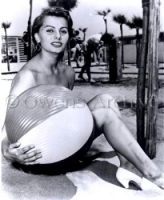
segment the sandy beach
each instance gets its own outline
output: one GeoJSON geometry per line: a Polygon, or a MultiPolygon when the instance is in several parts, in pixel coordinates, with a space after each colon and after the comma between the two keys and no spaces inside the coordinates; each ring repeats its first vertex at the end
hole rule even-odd
{"type": "MultiPolygon", "coordinates": [[[[16,200],[16,199],[25,200],[29,199],[36,200],[43,200],[78,199],[76,200],[85,199],[91,199],[95,200],[95,196],[93,193],[98,195],[98,199],[101,196],[96,193],[96,188],[99,187],[99,192],[103,192],[106,196],[113,191],[112,196],[119,200],[119,196],[122,195],[127,199],[130,197],[135,200],[136,196],[136,190],[133,190],[131,194],[118,183],[115,177],[116,170],[119,165],[119,161],[112,147],[108,145],[104,137],[100,136],[92,145],[88,155],[94,155],[95,157],[81,169],[79,169],[75,172],[71,172],[56,176],[34,175],[25,173],[14,168],[6,160],[2,158],[2,191],[5,196],[5,199],[16,200]],[[103,190],[108,187],[108,192],[103,190]]],[[[120,106],[121,112],[125,123],[135,137],[136,129],[136,118],[134,105],[136,101],[136,79],[130,78],[118,84],[104,84],[98,83],[92,84],[77,82],[76,81],[74,89],[76,93],[87,101],[98,94],[107,93],[114,97],[120,106]]],[[[2,89],[1,96],[1,112],[0,119],[2,123],[4,120],[7,97],[10,89],[12,77],[3,76],[1,82],[2,89]]],[[[161,132],[163,127],[163,121],[159,120],[158,131],[160,134],[159,141],[157,147],[157,155],[154,160],[160,168],[164,171],[164,157],[162,152],[164,151],[164,136],[161,132]]],[[[152,199],[149,195],[145,195],[145,193],[139,192],[137,194],[139,199],[152,199]]],[[[159,101],[163,101],[164,89],[162,86],[159,93],[159,101]]],[[[162,196],[156,194],[153,199],[163,199],[162,196]]],[[[108,199],[105,195],[103,199],[108,199]]]]}

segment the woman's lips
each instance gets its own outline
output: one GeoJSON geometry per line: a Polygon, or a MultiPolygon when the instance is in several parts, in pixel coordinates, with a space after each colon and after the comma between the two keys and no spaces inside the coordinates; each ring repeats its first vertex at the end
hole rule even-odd
{"type": "Polygon", "coordinates": [[[60,42],[52,42],[51,45],[53,45],[55,47],[61,47],[62,45],[62,43],[60,42]]]}

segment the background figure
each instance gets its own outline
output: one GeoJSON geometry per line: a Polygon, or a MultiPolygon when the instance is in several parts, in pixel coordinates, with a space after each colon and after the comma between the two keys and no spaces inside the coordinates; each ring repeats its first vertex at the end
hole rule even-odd
{"type": "Polygon", "coordinates": [[[78,78],[85,80],[83,76],[83,73],[86,71],[88,78],[88,82],[95,82],[93,81],[95,80],[91,79],[91,75],[90,70],[92,59],[92,54],[95,52],[97,59],[98,63],[99,61],[99,49],[102,47],[103,43],[101,40],[101,38],[102,34],[96,34],[92,36],[86,41],[86,43],[83,48],[84,60],[84,66],[83,66],[79,75],[78,78]]]}
{"type": "Polygon", "coordinates": [[[79,63],[80,59],[83,59],[81,57],[83,53],[82,47],[83,43],[83,42],[80,38],[80,36],[77,41],[77,43],[75,47],[75,51],[74,60],[76,62],[76,66],[79,67],[80,67],[79,63]]]}

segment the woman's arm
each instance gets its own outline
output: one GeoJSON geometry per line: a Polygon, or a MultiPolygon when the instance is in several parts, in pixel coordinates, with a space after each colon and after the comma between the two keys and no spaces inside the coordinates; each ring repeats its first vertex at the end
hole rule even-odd
{"type": "MultiPolygon", "coordinates": [[[[22,164],[34,164],[38,163],[38,159],[42,156],[41,155],[40,151],[36,150],[34,146],[35,145],[29,145],[23,148],[20,147],[21,144],[17,143],[10,144],[10,143],[7,137],[5,137],[2,141],[1,149],[4,157],[12,162],[14,161],[18,162],[22,164]]],[[[22,70],[17,74],[13,80],[10,92],[8,99],[8,103],[7,108],[8,109],[12,102],[23,92],[31,87],[35,86],[34,85],[34,79],[32,74],[33,73],[28,70],[22,70]]],[[[2,132],[6,135],[5,130],[5,126],[4,124],[2,132]]]]}
{"type": "Polygon", "coordinates": [[[10,157],[9,155],[8,157],[7,151],[8,153],[9,142],[6,136],[2,141],[1,146],[1,150],[2,154],[7,160],[11,160],[10,157]]]}

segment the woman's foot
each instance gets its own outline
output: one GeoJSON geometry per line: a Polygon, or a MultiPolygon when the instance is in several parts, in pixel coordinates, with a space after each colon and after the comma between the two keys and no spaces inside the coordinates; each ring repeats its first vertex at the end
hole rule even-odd
{"type": "Polygon", "coordinates": [[[116,173],[116,177],[119,182],[124,188],[128,189],[129,187],[129,183],[132,182],[138,187],[141,189],[140,184],[141,186],[142,177],[139,176],[121,167],[119,167],[116,173]]]}
{"type": "Polygon", "coordinates": [[[143,178],[125,169],[121,167],[119,167],[116,173],[116,177],[119,182],[126,188],[129,188],[129,183],[132,182],[142,190],[152,190],[161,191],[161,189],[164,189],[164,174],[162,174],[157,178],[151,180],[151,181],[143,177],[143,178]]]}

